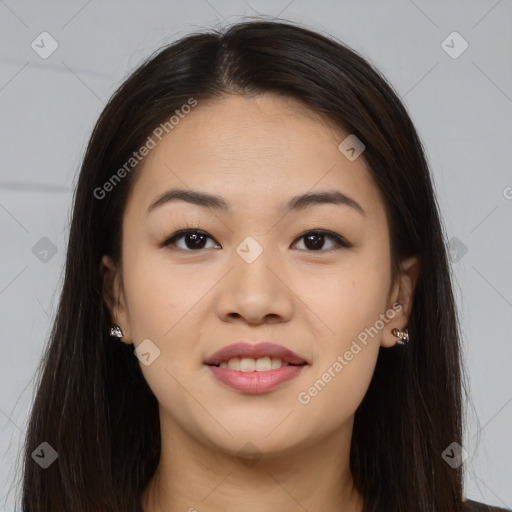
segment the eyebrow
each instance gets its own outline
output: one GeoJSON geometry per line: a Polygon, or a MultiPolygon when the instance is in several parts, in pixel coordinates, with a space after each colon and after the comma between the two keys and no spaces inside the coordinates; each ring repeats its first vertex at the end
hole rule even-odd
{"type": "MultiPolygon", "coordinates": [[[[230,204],[221,196],[216,195],[204,192],[182,189],[172,189],[165,192],[159,196],[151,203],[146,212],[146,216],[163,205],[176,201],[183,201],[203,207],[210,208],[221,211],[229,212],[231,208],[230,204]]],[[[366,213],[360,204],[356,201],[342,192],[335,190],[329,190],[315,193],[308,193],[292,197],[284,206],[285,212],[303,210],[314,205],[327,204],[341,205],[348,206],[364,216],[366,213]]]]}

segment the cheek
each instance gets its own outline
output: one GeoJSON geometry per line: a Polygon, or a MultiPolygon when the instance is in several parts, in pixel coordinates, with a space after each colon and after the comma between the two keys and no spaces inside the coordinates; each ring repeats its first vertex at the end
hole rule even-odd
{"type": "Polygon", "coordinates": [[[360,260],[361,265],[351,266],[351,271],[341,272],[324,283],[323,293],[308,296],[308,305],[315,311],[322,321],[322,327],[316,335],[316,362],[308,379],[303,384],[296,397],[298,410],[304,419],[299,428],[305,431],[312,427],[310,418],[322,418],[322,434],[333,431],[354,414],[364,397],[372,378],[379,351],[381,330],[374,328],[381,314],[385,313],[388,279],[387,266],[372,265],[360,260]]]}
{"type": "MultiPolygon", "coordinates": [[[[148,365],[139,362],[143,376],[159,402],[167,412],[186,411],[193,406],[187,394],[183,390],[189,369],[185,364],[193,347],[193,338],[194,329],[190,322],[195,313],[194,307],[208,289],[208,283],[199,279],[192,279],[190,274],[178,271],[163,259],[150,252],[145,252],[141,249],[127,252],[123,267],[129,322],[135,347],[139,346],[143,340],[150,339],[159,351],[158,356],[148,365]]],[[[194,415],[200,415],[202,411],[194,410],[194,415]]]]}
{"type": "Polygon", "coordinates": [[[198,301],[205,292],[206,283],[201,279],[193,271],[189,272],[169,264],[159,251],[138,249],[128,253],[123,266],[124,270],[124,279],[130,325],[136,341],[146,338],[155,338],[159,343],[169,336],[169,333],[198,301]]]}
{"type": "Polygon", "coordinates": [[[386,308],[386,301],[390,283],[389,260],[385,251],[368,248],[351,257],[349,262],[336,272],[324,277],[320,284],[309,283],[310,294],[304,294],[305,301],[321,320],[321,326],[316,334],[316,364],[311,376],[301,390],[302,395],[296,397],[298,402],[310,416],[320,415],[324,417],[326,428],[334,428],[354,413],[365,395],[371,380],[378,355],[383,324],[380,319],[386,308]]]}
{"type": "Polygon", "coordinates": [[[136,268],[127,266],[125,285],[129,321],[135,344],[146,338],[158,340],[164,332],[172,327],[173,319],[176,314],[176,299],[173,292],[173,286],[166,285],[165,278],[157,273],[157,269],[150,267],[140,267],[136,268]]]}
{"type": "Polygon", "coordinates": [[[295,408],[301,417],[301,422],[297,425],[297,429],[307,432],[312,429],[316,434],[323,436],[336,430],[353,416],[361,403],[368,389],[373,374],[378,353],[375,346],[364,346],[360,344],[360,352],[352,356],[350,361],[346,360],[343,353],[338,354],[321,367],[296,396],[296,404],[295,408]],[[315,427],[320,418],[321,428],[315,427]],[[337,360],[339,355],[342,360],[337,360]]]}
{"type": "Polygon", "coordinates": [[[295,289],[319,320],[319,342],[323,353],[330,353],[334,350],[340,350],[363,330],[373,325],[385,311],[390,282],[389,259],[383,256],[380,260],[374,254],[385,254],[383,250],[375,253],[369,250],[352,254],[349,259],[335,270],[325,274],[316,273],[297,281],[301,285],[295,289]]]}

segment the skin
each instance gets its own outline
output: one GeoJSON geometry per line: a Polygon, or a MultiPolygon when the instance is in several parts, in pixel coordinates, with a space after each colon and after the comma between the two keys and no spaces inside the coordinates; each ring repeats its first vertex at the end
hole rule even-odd
{"type": "Polygon", "coordinates": [[[140,364],[144,377],[158,400],[162,437],[162,452],[157,472],[141,497],[144,512],[202,511],[287,512],[334,510],[363,512],[363,498],[353,486],[349,457],[354,414],[368,389],[380,346],[391,347],[398,342],[391,329],[406,327],[419,267],[416,257],[404,261],[396,282],[391,281],[389,228],[382,198],[361,156],[351,162],[337,148],[347,136],[294,100],[267,94],[253,97],[233,95],[198,104],[148,155],[131,191],[123,218],[122,261],[117,267],[107,254],[102,261],[107,300],[114,322],[123,329],[123,342],[136,345],[149,338],[161,353],[149,366],[140,364]],[[232,390],[216,380],[202,362],[219,349],[238,340],[268,340],[289,348],[312,363],[295,378],[268,393],[253,396],[232,390]],[[298,402],[298,393],[305,391],[350,348],[357,335],[374,324],[397,301],[402,307],[326,386],[305,405],[298,402]],[[149,205],[163,192],[175,186],[222,195],[233,207],[229,213],[179,201],[166,204],[145,215],[149,205]],[[321,204],[284,215],[282,205],[293,195],[335,189],[347,194],[363,207],[365,216],[345,205],[321,204]],[[182,237],[167,247],[161,245],[176,231],[192,226],[209,234],[202,249],[194,249],[193,240],[182,237]],[[339,249],[329,237],[315,249],[306,239],[312,229],[329,230],[345,238],[353,247],[339,249]],[[241,258],[235,249],[250,235],[264,250],[251,264],[241,258]],[[251,465],[239,453],[249,441],[261,457],[251,465]]]}

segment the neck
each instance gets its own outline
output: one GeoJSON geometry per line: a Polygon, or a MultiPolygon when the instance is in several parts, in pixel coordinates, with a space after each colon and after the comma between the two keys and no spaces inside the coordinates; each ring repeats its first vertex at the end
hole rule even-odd
{"type": "Polygon", "coordinates": [[[247,512],[277,512],[335,510],[346,512],[363,512],[363,498],[355,488],[349,466],[349,456],[352,422],[344,425],[333,434],[316,442],[312,441],[307,446],[297,447],[286,453],[257,454],[254,458],[243,458],[240,453],[249,453],[250,447],[235,454],[227,453],[213,446],[207,446],[192,438],[171,422],[166,424],[164,419],[162,431],[161,457],[154,477],[141,495],[141,503],[144,512],[197,512],[201,511],[222,512],[229,510],[243,510],[247,512]]]}

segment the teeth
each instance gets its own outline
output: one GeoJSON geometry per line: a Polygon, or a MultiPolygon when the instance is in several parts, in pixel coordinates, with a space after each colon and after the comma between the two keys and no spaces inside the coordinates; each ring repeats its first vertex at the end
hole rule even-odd
{"type": "Polygon", "coordinates": [[[277,358],[272,358],[271,364],[271,368],[273,369],[277,369],[281,367],[281,366],[285,366],[289,364],[290,363],[282,363],[281,359],[277,358]]]}
{"type": "Polygon", "coordinates": [[[257,359],[247,358],[241,358],[235,357],[225,361],[221,362],[219,366],[222,368],[228,368],[233,370],[246,372],[259,371],[268,371],[272,369],[277,369],[290,364],[286,362],[284,364],[280,358],[261,357],[257,359]]]}
{"type": "MultiPolygon", "coordinates": [[[[267,371],[271,369],[272,369],[272,362],[270,357],[263,357],[256,360],[254,365],[255,367],[255,371],[267,371]]],[[[275,358],[276,362],[280,362],[281,361],[276,359],[275,358]]],[[[279,368],[281,365],[280,363],[279,368]]]]}

